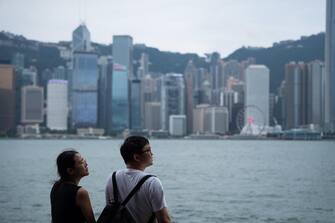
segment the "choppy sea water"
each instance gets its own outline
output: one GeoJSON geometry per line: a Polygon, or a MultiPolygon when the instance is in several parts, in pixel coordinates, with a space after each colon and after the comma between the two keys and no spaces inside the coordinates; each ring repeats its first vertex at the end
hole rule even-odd
{"type": "MultiPolygon", "coordinates": [[[[160,177],[163,184],[170,214],[174,223],[223,222],[260,222],[281,223],[335,222],[335,141],[265,141],[193,140],[152,140],[151,144],[154,155],[154,165],[146,170],[160,177]]],[[[42,223],[51,221],[49,195],[53,180],[57,179],[55,160],[58,154],[65,148],[75,148],[88,160],[90,174],[79,183],[89,191],[94,211],[97,218],[104,205],[104,190],[107,177],[113,170],[123,168],[124,164],[119,154],[120,140],[0,140],[0,223],[15,222],[27,222],[42,223]]]]}

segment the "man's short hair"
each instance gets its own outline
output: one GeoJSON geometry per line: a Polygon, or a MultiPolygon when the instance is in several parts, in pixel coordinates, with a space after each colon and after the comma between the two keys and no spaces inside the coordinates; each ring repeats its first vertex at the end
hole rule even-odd
{"type": "Polygon", "coordinates": [[[121,145],[120,150],[121,155],[124,160],[125,163],[128,163],[129,161],[133,161],[133,158],[134,154],[139,154],[141,153],[144,146],[148,144],[149,144],[149,140],[146,138],[142,136],[131,136],[127,138],[126,138],[123,144],[121,145]]]}

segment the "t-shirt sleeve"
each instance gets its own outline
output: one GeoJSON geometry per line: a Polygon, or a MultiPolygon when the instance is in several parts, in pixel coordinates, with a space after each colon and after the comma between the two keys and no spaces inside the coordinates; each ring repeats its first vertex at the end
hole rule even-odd
{"type": "Polygon", "coordinates": [[[163,187],[160,180],[157,178],[155,177],[154,176],[149,185],[149,196],[151,205],[154,212],[158,211],[167,206],[164,194],[163,187]]]}

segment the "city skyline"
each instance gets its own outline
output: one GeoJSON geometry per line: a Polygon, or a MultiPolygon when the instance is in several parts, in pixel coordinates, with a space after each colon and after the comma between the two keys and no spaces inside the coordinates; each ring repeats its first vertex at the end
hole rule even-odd
{"type": "Polygon", "coordinates": [[[290,39],[298,39],[302,36],[318,33],[325,30],[325,1],[312,0],[308,1],[297,0],[280,2],[273,0],[250,1],[212,0],[208,2],[186,0],[178,3],[174,0],[167,2],[149,0],[145,2],[138,3],[127,0],[120,2],[100,1],[99,4],[85,0],[80,0],[69,2],[61,0],[56,2],[50,1],[33,0],[28,3],[17,1],[0,0],[0,24],[2,30],[25,36],[27,38],[46,42],[71,41],[70,32],[83,21],[87,24],[93,42],[108,44],[112,43],[112,35],[131,35],[134,39],[134,43],[143,43],[151,47],[155,47],[165,51],[196,53],[200,55],[217,51],[223,56],[227,56],[235,50],[243,46],[268,47],[275,42],[290,39]],[[285,17],[282,16],[285,11],[285,17]]]}

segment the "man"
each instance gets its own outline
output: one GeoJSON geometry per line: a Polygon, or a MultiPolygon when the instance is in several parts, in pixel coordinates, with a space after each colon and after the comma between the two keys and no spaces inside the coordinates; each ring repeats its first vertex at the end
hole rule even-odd
{"type": "MultiPolygon", "coordinates": [[[[143,177],[148,174],[144,172],[145,168],[153,164],[153,154],[147,138],[140,136],[130,136],[125,140],[120,149],[121,155],[126,165],[126,169],[117,171],[116,178],[119,194],[119,198],[122,202],[130,192],[143,177]]],[[[158,223],[170,223],[170,221],[162,185],[160,181],[157,177],[151,177],[144,182],[144,183],[134,196],[129,201],[126,206],[133,218],[138,223],[147,223],[154,213],[158,223]]],[[[113,201],[113,191],[112,174],[108,180],[106,187],[106,203],[110,205],[113,201]]]]}

